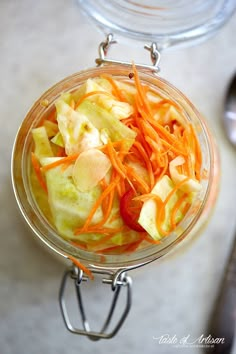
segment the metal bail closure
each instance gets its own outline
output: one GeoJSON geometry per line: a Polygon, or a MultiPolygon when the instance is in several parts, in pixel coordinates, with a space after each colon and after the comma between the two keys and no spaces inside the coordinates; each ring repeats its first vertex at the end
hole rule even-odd
{"type": "MultiPolygon", "coordinates": [[[[109,33],[106,38],[106,40],[100,43],[99,48],[99,57],[95,61],[98,66],[100,66],[106,64],[120,64],[129,66],[133,63],[120,60],[108,59],[106,56],[111,45],[117,43],[117,41],[113,39],[113,34],[109,33]]],[[[141,64],[135,63],[136,67],[142,69],[149,70],[155,74],[156,74],[160,71],[160,67],[157,65],[159,64],[161,55],[156,42],[152,42],[150,46],[145,44],[144,48],[148,50],[150,52],[151,60],[153,64],[154,65],[141,64]]]]}
{"type": "Polygon", "coordinates": [[[74,265],[72,268],[67,269],[63,276],[59,293],[59,302],[62,315],[66,328],[71,332],[75,334],[85,335],[90,339],[94,341],[101,339],[108,339],[113,337],[118,331],[120,329],[128,314],[131,306],[131,290],[132,282],[131,278],[123,271],[116,273],[110,271],[95,269],[92,273],[102,274],[108,276],[102,280],[103,283],[111,285],[111,288],[114,293],[111,305],[106,319],[102,328],[100,332],[92,331],[86,317],[85,311],[82,299],[81,288],[80,290],[82,281],[86,281],[89,279],[83,275],[83,271],[74,265]],[[69,317],[65,300],[65,291],[68,278],[71,278],[74,282],[79,309],[83,326],[83,329],[79,329],[73,326],[69,318],[69,317]],[[120,292],[122,287],[126,287],[127,292],[126,299],[126,303],[123,311],[117,323],[111,331],[107,333],[107,330],[111,322],[117,303],[120,292]]]}

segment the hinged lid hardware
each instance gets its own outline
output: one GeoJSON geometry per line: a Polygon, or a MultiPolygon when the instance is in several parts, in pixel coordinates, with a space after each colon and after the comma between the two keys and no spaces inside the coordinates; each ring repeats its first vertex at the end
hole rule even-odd
{"type": "Polygon", "coordinates": [[[131,306],[131,290],[132,280],[124,271],[120,271],[116,273],[109,271],[101,270],[97,269],[93,269],[92,272],[97,274],[101,274],[106,276],[102,281],[103,283],[111,285],[111,288],[114,293],[112,301],[109,312],[100,332],[91,331],[89,323],[87,319],[80,289],[82,281],[86,281],[89,279],[83,275],[83,271],[75,266],[66,270],[63,277],[59,293],[59,302],[62,315],[65,324],[67,329],[71,332],[75,334],[85,335],[90,339],[94,341],[101,339],[108,339],[113,337],[118,331],[122,325],[128,314],[131,306]],[[79,329],[73,326],[69,318],[69,317],[65,300],[65,293],[66,285],[68,278],[71,278],[74,282],[78,304],[83,326],[83,329],[79,329]],[[126,287],[127,292],[125,308],[121,314],[120,318],[114,328],[109,333],[107,330],[111,322],[114,311],[117,304],[118,298],[122,287],[126,287]]]}
{"type": "MultiPolygon", "coordinates": [[[[113,39],[113,34],[109,33],[106,38],[106,40],[100,43],[99,48],[99,57],[95,61],[98,66],[106,64],[114,64],[112,65],[120,64],[128,66],[132,66],[132,63],[121,60],[108,59],[106,56],[111,45],[117,43],[117,41],[113,39]]],[[[149,70],[155,74],[156,74],[160,71],[160,67],[158,65],[160,61],[160,52],[158,49],[157,43],[153,42],[152,42],[150,46],[145,44],[144,48],[148,50],[150,52],[151,60],[153,64],[153,65],[135,63],[136,67],[142,69],[149,70]]]]}

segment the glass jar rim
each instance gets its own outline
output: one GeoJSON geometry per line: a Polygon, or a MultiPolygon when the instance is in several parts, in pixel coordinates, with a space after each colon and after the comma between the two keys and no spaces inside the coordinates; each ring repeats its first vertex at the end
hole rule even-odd
{"type": "Polygon", "coordinates": [[[206,123],[199,113],[188,99],[176,88],[171,84],[162,78],[153,75],[146,71],[139,72],[140,78],[142,82],[146,82],[159,92],[162,91],[174,99],[184,110],[193,122],[197,124],[202,136],[203,142],[205,146],[205,153],[209,170],[209,179],[204,181],[205,185],[203,194],[201,197],[201,203],[190,208],[189,213],[189,222],[184,221],[180,223],[175,232],[164,239],[162,246],[158,245],[152,245],[148,247],[129,254],[109,255],[110,254],[103,255],[83,250],[70,244],[59,236],[40,211],[32,195],[29,185],[28,171],[29,165],[29,155],[31,143],[31,138],[30,133],[32,128],[35,127],[42,117],[53,105],[55,101],[62,92],[73,91],[89,78],[98,76],[105,73],[114,75],[114,77],[127,78],[131,70],[131,66],[121,65],[104,65],[106,66],[87,69],[74,74],[57,83],[46,91],[34,104],[23,121],[16,136],[12,156],[12,180],[14,192],[21,212],[29,226],[38,237],[49,247],[57,253],[66,258],[70,255],[79,259],[84,263],[92,267],[115,269],[126,268],[124,269],[134,268],[152,261],[164,255],[171,250],[181,241],[187,237],[194,227],[203,212],[205,206],[209,197],[211,184],[213,176],[213,159],[214,152],[211,143],[211,138],[206,123]]]}

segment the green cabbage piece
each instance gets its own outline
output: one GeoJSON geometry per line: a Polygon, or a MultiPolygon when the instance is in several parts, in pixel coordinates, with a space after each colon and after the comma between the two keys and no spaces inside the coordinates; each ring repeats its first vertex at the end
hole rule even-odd
{"type": "Polygon", "coordinates": [[[125,140],[125,146],[128,151],[134,142],[136,135],[136,133],[122,123],[120,121],[115,115],[103,108],[102,108],[97,104],[86,99],[81,103],[77,109],[77,111],[87,117],[92,124],[99,130],[105,129],[111,141],[116,141],[125,140]]]}
{"type": "MultiPolygon", "coordinates": [[[[159,240],[163,238],[156,225],[156,220],[158,215],[158,211],[157,206],[155,201],[150,199],[150,200],[146,201],[143,206],[141,210],[138,222],[149,234],[154,240],[159,240]]],[[[158,195],[163,202],[174,188],[174,184],[170,178],[165,174],[156,184],[150,193],[158,195]]],[[[165,218],[162,225],[163,230],[168,232],[170,228],[170,220],[172,209],[175,204],[178,200],[184,193],[178,190],[171,198],[165,207],[165,218]]],[[[176,224],[183,218],[183,214],[178,210],[176,217],[176,224]]]]}
{"type": "Polygon", "coordinates": [[[44,157],[51,157],[53,156],[53,152],[48,137],[46,129],[44,126],[43,126],[36,128],[32,129],[32,133],[33,139],[35,145],[34,152],[36,156],[39,160],[44,157]]]}
{"type": "MultiPolygon", "coordinates": [[[[65,148],[67,155],[70,155],[76,153],[81,152],[88,149],[102,145],[99,132],[96,128],[91,122],[86,115],[80,112],[73,110],[61,97],[56,103],[57,114],[57,118],[59,130],[64,142],[65,148]]],[[[60,136],[57,136],[53,141],[57,141],[60,136]]]]}
{"type": "MultiPolygon", "coordinates": [[[[60,166],[48,170],[45,174],[48,191],[48,200],[55,225],[57,229],[64,238],[75,239],[74,230],[78,227],[82,227],[92,207],[101,194],[101,187],[95,187],[86,192],[80,192],[73,183],[72,176],[72,171],[73,165],[70,165],[64,172],[60,166]]],[[[92,220],[93,224],[102,219],[102,209],[99,207],[92,220]]],[[[41,162],[43,166],[58,160],[59,158],[43,158],[41,162]]]]}

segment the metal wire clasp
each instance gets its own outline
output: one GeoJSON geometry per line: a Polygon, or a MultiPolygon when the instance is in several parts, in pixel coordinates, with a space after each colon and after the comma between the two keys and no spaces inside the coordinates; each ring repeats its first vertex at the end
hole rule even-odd
{"type": "Polygon", "coordinates": [[[94,268],[93,273],[101,274],[106,275],[106,278],[103,278],[102,282],[106,284],[110,284],[111,288],[114,293],[111,305],[106,319],[100,331],[99,332],[91,331],[89,323],[86,316],[85,310],[82,299],[81,289],[80,289],[82,281],[88,280],[88,278],[83,275],[83,271],[75,266],[71,268],[67,269],[63,276],[59,293],[59,302],[62,315],[66,328],[71,332],[75,334],[85,335],[90,339],[94,341],[101,339],[108,339],[113,337],[118,331],[122,325],[128,314],[131,306],[131,289],[132,281],[130,277],[123,271],[118,272],[114,273],[110,271],[95,269],[94,268]],[[74,282],[78,304],[82,322],[83,329],[75,328],[71,322],[69,317],[65,300],[65,294],[66,286],[68,278],[71,278],[74,282]],[[111,322],[121,289],[124,286],[127,290],[126,303],[123,311],[117,323],[114,327],[110,332],[106,332],[111,322]]]}
{"type": "MultiPolygon", "coordinates": [[[[100,43],[99,48],[99,57],[95,61],[98,66],[106,64],[116,64],[129,65],[127,66],[133,65],[131,64],[133,63],[120,60],[108,59],[106,56],[111,45],[117,43],[117,41],[113,39],[113,34],[109,33],[106,38],[106,40],[100,43]]],[[[161,55],[156,42],[152,42],[150,46],[145,44],[144,48],[148,50],[150,52],[151,60],[153,64],[154,65],[141,64],[135,63],[136,67],[151,71],[155,74],[157,74],[160,70],[159,64],[161,55]]]]}

